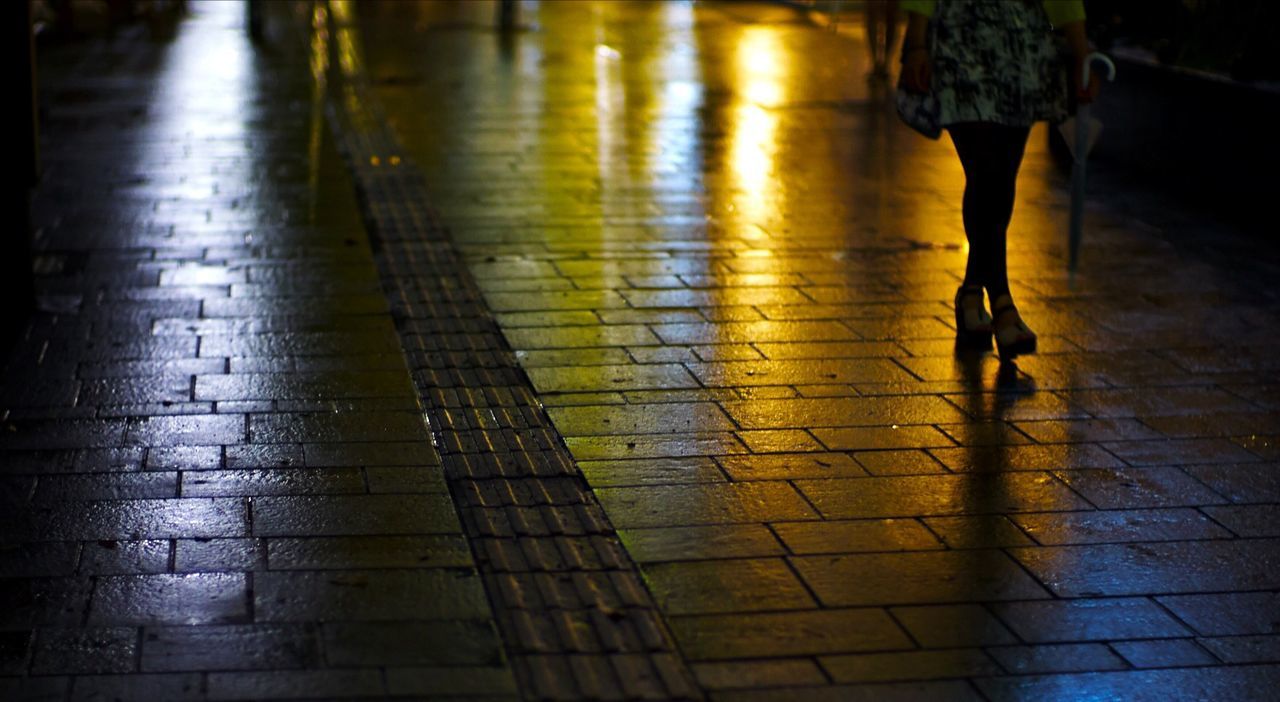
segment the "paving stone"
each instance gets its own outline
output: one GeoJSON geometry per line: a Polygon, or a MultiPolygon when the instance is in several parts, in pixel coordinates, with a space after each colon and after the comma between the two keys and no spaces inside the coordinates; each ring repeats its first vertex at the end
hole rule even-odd
{"type": "Polygon", "coordinates": [[[1155,639],[1144,641],[1129,641],[1111,642],[1111,647],[1134,668],[1164,668],[1211,665],[1217,662],[1215,658],[1191,639],[1155,639]]]}
{"type": "Polygon", "coordinates": [[[736,428],[718,407],[711,403],[689,404],[631,405],[623,407],[606,406],[600,407],[566,407],[550,409],[548,413],[559,431],[566,436],[580,436],[624,434],[679,433],[730,431],[736,428]]]}
{"type": "Polygon", "coordinates": [[[250,571],[265,569],[266,563],[260,539],[238,538],[227,539],[217,538],[197,538],[175,540],[173,570],[180,573],[185,572],[250,571]]]}
{"type": "Polygon", "coordinates": [[[786,522],[771,524],[772,528],[790,552],[798,555],[904,551],[940,549],[944,546],[917,521],[906,519],[878,519],[872,520],[805,522],[786,522]]]}
{"type": "Polygon", "coordinates": [[[735,525],[622,529],[619,535],[629,554],[639,563],[730,558],[747,558],[782,555],[786,552],[770,531],[762,525],[754,524],[735,525]]]}
{"type": "Polygon", "coordinates": [[[1126,669],[1125,662],[1101,644],[1051,644],[1035,646],[993,647],[985,650],[1009,672],[1021,674],[1034,673],[1059,673],[1126,669]]]}
{"type": "Polygon", "coordinates": [[[1022,699],[1059,700],[1078,699],[1082,696],[1092,698],[1121,698],[1143,702],[1168,699],[1171,693],[1184,700],[1229,698],[1247,700],[1262,700],[1267,698],[1276,683],[1280,681],[1280,667],[1271,666],[1184,669],[996,678],[978,681],[977,685],[988,698],[999,701],[1022,699]]]}
{"type": "Polygon", "coordinates": [[[442,470],[433,467],[387,466],[366,467],[363,474],[370,493],[445,493],[449,489],[442,470]]]}
{"type": "Polygon", "coordinates": [[[241,500],[232,498],[185,498],[181,499],[121,500],[65,503],[38,509],[31,518],[20,523],[23,528],[29,530],[23,537],[32,540],[51,538],[85,540],[129,540],[192,537],[228,537],[245,535],[247,528],[247,511],[241,500]]]}
{"type": "Polygon", "coordinates": [[[986,609],[975,604],[893,607],[890,612],[916,642],[926,648],[940,648],[969,647],[1017,643],[1018,639],[994,616],[986,609]]]}
{"type": "Polygon", "coordinates": [[[64,676],[26,677],[15,677],[0,678],[0,694],[7,699],[17,699],[26,702],[55,702],[65,699],[72,679],[64,676]]]}
{"type": "Polygon", "coordinates": [[[629,364],[614,366],[532,368],[527,371],[535,389],[541,393],[640,390],[693,388],[700,387],[697,381],[683,366],[676,364],[641,365],[629,364]]]}
{"type": "Polygon", "coordinates": [[[943,517],[930,517],[922,520],[929,530],[935,533],[947,547],[955,549],[968,549],[1033,545],[1032,541],[1009,515],[979,515],[977,516],[943,517]]]}
{"type": "Polygon", "coordinates": [[[1019,432],[1012,423],[998,420],[990,420],[951,424],[942,424],[937,427],[957,444],[966,447],[975,455],[970,461],[979,467],[978,470],[994,470],[998,472],[1004,463],[1005,449],[1012,445],[1032,443],[1030,439],[1019,432]]]}
{"type": "Polygon", "coordinates": [[[912,377],[889,359],[811,359],[806,360],[752,361],[713,363],[690,363],[685,366],[706,387],[726,387],[852,383],[868,381],[909,381],[912,377]]]}
{"type": "Polygon", "coordinates": [[[8,431],[0,440],[0,449],[10,450],[108,448],[117,447],[122,443],[126,423],[120,419],[55,419],[13,422],[7,424],[8,431]]]}
{"type": "Polygon", "coordinates": [[[796,569],[824,606],[853,606],[911,604],[1044,598],[1049,595],[1042,587],[1002,553],[995,551],[925,551],[917,552],[860,554],[833,556],[798,556],[791,559],[796,569]]]}
{"type": "Polygon", "coordinates": [[[1232,436],[1266,434],[1274,434],[1280,432],[1280,425],[1273,414],[1250,412],[1248,413],[1217,413],[1206,416],[1184,416],[1140,417],[1141,421],[1167,436],[1191,438],[1213,436],[1232,436]]]}
{"type": "Polygon", "coordinates": [[[194,393],[195,399],[220,401],[270,399],[310,399],[320,397],[327,399],[381,397],[403,397],[408,389],[408,377],[401,369],[392,371],[258,374],[229,374],[196,376],[194,393]]]}
{"type": "Polygon", "coordinates": [[[944,649],[927,651],[913,651],[897,653],[871,653],[820,657],[819,662],[836,683],[878,682],[908,680],[919,680],[997,675],[1004,671],[994,661],[979,649],[944,649]]]}
{"type": "Polygon", "coordinates": [[[503,334],[510,344],[517,350],[584,348],[657,345],[662,342],[647,326],[610,323],[606,326],[582,327],[537,327],[513,328],[503,334]]]}
{"type": "Polygon", "coordinates": [[[1000,392],[991,393],[946,394],[945,397],[975,419],[981,420],[1002,419],[1009,421],[1084,418],[1089,418],[1088,413],[1057,395],[1048,393],[1034,393],[1000,392]]]}
{"type": "Polygon", "coordinates": [[[664,526],[687,526],[814,519],[818,516],[789,484],[778,482],[745,483],[616,488],[599,489],[595,492],[615,525],[621,529],[664,526]]]}
{"type": "Polygon", "coordinates": [[[709,690],[773,687],[788,685],[822,685],[827,679],[815,663],[808,659],[770,659],[765,660],[714,662],[696,664],[692,667],[700,685],[709,690]]]}
{"type": "Polygon", "coordinates": [[[218,358],[183,358],[168,360],[105,361],[80,363],[77,370],[77,376],[86,379],[176,377],[188,378],[191,376],[221,373],[226,371],[226,360],[218,358]]]}
{"type": "Polygon", "coordinates": [[[224,670],[247,670],[313,667],[320,661],[321,651],[316,628],[309,624],[240,624],[236,625],[162,626],[145,627],[142,637],[141,670],[153,672],[224,670]]]}
{"type": "Polygon", "coordinates": [[[177,474],[172,472],[148,472],[144,473],[103,473],[47,476],[40,478],[33,498],[34,502],[53,503],[62,500],[96,500],[139,499],[177,497],[177,474]]]}
{"type": "Polygon", "coordinates": [[[1176,387],[1155,389],[1116,389],[1077,391],[1065,394],[1068,399],[1098,417],[1117,417],[1190,415],[1249,410],[1248,404],[1218,388],[1176,387]]]}
{"type": "Polygon", "coordinates": [[[126,444],[149,446],[200,446],[237,444],[245,442],[245,419],[238,415],[194,415],[190,416],[170,416],[148,417],[130,420],[125,438],[126,444]]]}
{"type": "Polygon", "coordinates": [[[715,461],[709,457],[674,457],[631,460],[603,460],[581,461],[577,464],[590,485],[596,488],[712,482],[723,482],[727,478],[715,461]]]}
{"type": "Polygon", "coordinates": [[[1207,439],[1167,440],[1155,441],[1106,442],[1103,447],[1131,465],[1140,466],[1159,466],[1204,463],[1236,463],[1257,460],[1255,455],[1226,439],[1207,439]]]}
{"type": "Polygon", "coordinates": [[[470,548],[463,537],[454,535],[392,537],[386,536],[295,538],[272,538],[267,541],[267,556],[272,570],[341,570],[349,568],[387,568],[468,567],[472,565],[470,548]]]}
{"type": "Polygon", "coordinates": [[[721,457],[719,463],[733,480],[770,480],[806,478],[866,476],[866,472],[845,453],[800,453],[796,454],[782,454],[721,457]]]}
{"type": "Polygon", "coordinates": [[[94,406],[115,405],[127,405],[151,403],[181,403],[191,400],[191,379],[187,376],[154,376],[150,377],[132,377],[95,379],[84,382],[77,397],[77,404],[94,406]]]}
{"type": "Polygon", "coordinates": [[[0,594],[8,605],[0,614],[0,630],[8,631],[44,627],[69,627],[81,625],[88,607],[93,583],[87,578],[66,578],[29,578],[0,580],[0,594]]]}
{"type": "Polygon", "coordinates": [[[295,467],[303,465],[303,450],[301,445],[277,444],[262,444],[258,445],[241,445],[225,447],[225,467],[230,469],[295,467]]]}
{"type": "Polygon", "coordinates": [[[645,578],[659,605],[669,615],[704,614],[813,608],[815,604],[805,588],[783,560],[775,559],[734,559],[703,561],[658,563],[644,566],[645,578]],[[725,583],[732,583],[732,587],[725,587],[725,583]]]}
{"type": "Polygon", "coordinates": [[[74,674],[123,673],[135,670],[137,654],[137,630],[126,627],[110,628],[51,628],[38,630],[32,655],[31,670],[32,674],[74,674]]]}
{"type": "Polygon", "coordinates": [[[950,469],[957,472],[1019,470],[1042,471],[1082,468],[1121,468],[1125,464],[1111,454],[1094,444],[1051,444],[1047,445],[1028,445],[1003,447],[998,453],[992,454],[960,448],[936,448],[929,451],[935,458],[950,469]]]}
{"type": "Polygon", "coordinates": [[[1010,628],[1024,640],[1031,643],[1099,641],[1122,639],[1166,638],[1190,636],[1190,632],[1161,607],[1147,598],[1095,599],[1036,601],[992,604],[992,608],[1010,628]]]}
{"type": "MultiPolygon", "coordinates": [[[[378,466],[416,466],[439,465],[439,459],[429,443],[424,441],[399,441],[383,442],[374,443],[308,443],[303,446],[305,464],[309,467],[378,466]]],[[[342,437],[344,441],[354,441],[346,437],[342,437]]],[[[229,446],[228,461],[231,455],[229,446]]]]}
{"type": "Polygon", "coordinates": [[[1222,637],[1212,637],[1196,639],[1198,643],[1224,662],[1233,664],[1248,663],[1273,663],[1280,660],[1280,635],[1256,635],[1254,636],[1222,637]]]}
{"type": "Polygon", "coordinates": [[[208,675],[208,695],[210,700],[306,699],[321,696],[337,696],[343,698],[372,698],[383,697],[386,692],[381,672],[373,669],[335,669],[330,670],[230,672],[215,672],[208,675]]]}
{"type": "Polygon", "coordinates": [[[162,573],[169,570],[170,554],[170,543],[166,540],[123,541],[117,540],[86,541],[82,546],[78,572],[85,575],[143,574],[151,573],[162,573]]]}
{"type": "Polygon", "coordinates": [[[799,697],[820,702],[888,700],[898,701],[941,699],[968,701],[975,701],[983,699],[966,683],[961,681],[925,681],[905,683],[876,683],[845,685],[833,685],[822,687],[783,687],[759,690],[722,692],[712,696],[718,702],[782,702],[799,697]]]}
{"type": "Polygon", "coordinates": [[[512,673],[505,667],[452,666],[448,667],[401,667],[386,669],[388,692],[393,695],[450,695],[487,696],[498,699],[513,698],[517,695],[517,685],[512,673]]]}
{"type": "Polygon", "coordinates": [[[215,497],[289,495],[365,493],[365,482],[362,473],[355,469],[328,468],[321,470],[295,469],[269,470],[222,470],[187,472],[182,475],[181,493],[183,497],[215,497]]]}
{"type": "Polygon", "coordinates": [[[867,450],[948,447],[954,446],[955,442],[944,433],[932,426],[897,425],[888,427],[866,427],[823,429],[815,429],[811,432],[828,450],[867,450]]]}
{"type": "Polygon", "coordinates": [[[298,496],[257,498],[253,505],[253,531],[255,536],[329,536],[457,533],[459,529],[457,518],[446,495],[341,495],[337,496],[298,496]]]}
{"type": "Polygon", "coordinates": [[[1039,442],[1048,444],[1159,439],[1163,438],[1162,434],[1135,419],[1129,418],[1098,418],[1094,419],[1076,419],[1045,421],[1015,421],[1016,428],[1039,442]]]}
{"type": "Polygon", "coordinates": [[[706,433],[700,434],[650,435],[611,437],[568,437],[565,442],[575,459],[584,461],[599,460],[659,459],[683,457],[714,456],[747,452],[747,448],[731,433],[706,433]]]}
{"type": "Polygon", "coordinates": [[[1010,519],[1042,545],[1092,544],[1116,543],[1134,541],[1175,541],[1218,538],[1230,538],[1231,534],[1196,510],[1185,508],[1174,509],[1124,510],[1010,515],[1010,519]]]}
{"type": "Polygon", "coordinates": [[[223,446],[185,446],[151,447],[146,450],[146,469],[155,471],[213,470],[222,466],[223,446]]]}
{"type": "Polygon", "coordinates": [[[430,666],[497,665],[502,657],[501,645],[493,628],[484,621],[393,621],[389,622],[337,622],[324,624],[322,638],[327,663],[338,666],[385,666],[389,667],[430,666]]]}
{"type": "Polygon", "coordinates": [[[72,684],[71,699],[77,702],[95,702],[99,700],[138,699],[150,696],[177,702],[205,699],[202,677],[198,674],[141,674],[134,673],[118,675],[77,675],[72,684]]]}
{"type": "Polygon", "coordinates": [[[0,550],[0,578],[23,578],[73,575],[80,557],[80,544],[76,542],[46,542],[38,543],[5,544],[0,550]]]}
{"type": "Polygon", "coordinates": [[[947,469],[927,452],[916,449],[904,450],[862,451],[853,452],[851,456],[872,475],[878,476],[945,473],[947,469]]]}
{"type": "Polygon", "coordinates": [[[884,611],[879,609],[830,609],[832,610],[697,616],[671,618],[670,624],[686,656],[694,661],[768,657],[780,657],[846,653],[870,650],[910,649],[911,643],[884,611]]]}
{"type": "Polygon", "coordinates": [[[960,421],[964,416],[955,407],[939,397],[894,398],[852,398],[802,399],[724,403],[724,410],[744,428],[751,429],[875,426],[927,424],[960,421]]]}
{"type": "Polygon", "coordinates": [[[847,327],[832,321],[751,321],[693,324],[658,324],[651,327],[664,344],[746,343],[780,341],[837,341],[852,340],[856,337],[847,327]]]}
{"type": "Polygon", "coordinates": [[[1102,596],[1118,596],[1153,592],[1182,593],[1266,589],[1278,586],[1273,560],[1277,557],[1273,540],[1260,539],[1243,541],[1211,541],[1028,548],[1012,549],[1009,553],[1059,597],[1102,596]],[[1080,568],[1079,563],[1089,563],[1089,568],[1080,568]]]}
{"type": "Polygon", "coordinates": [[[1182,466],[1182,470],[1203,483],[1219,494],[1236,503],[1273,503],[1280,502],[1280,467],[1273,463],[1243,463],[1245,464],[1227,465],[1182,466]]]}
{"type": "Polygon", "coordinates": [[[825,452],[825,447],[817,441],[809,432],[801,430],[757,430],[755,431],[739,431],[735,434],[751,452],[761,454],[778,453],[825,452]]]}
{"type": "MultiPolygon", "coordinates": [[[[342,441],[351,442],[384,442],[427,441],[427,433],[419,414],[412,412],[367,412],[356,414],[280,414],[250,415],[249,432],[255,443],[309,443],[342,441]]],[[[239,443],[237,440],[222,443],[239,443]]],[[[308,459],[307,465],[315,465],[308,459]]]]}
{"type": "Polygon", "coordinates": [[[439,619],[486,619],[489,615],[489,607],[479,580],[472,572],[440,570],[370,570],[346,569],[335,573],[304,571],[258,573],[254,581],[253,606],[256,619],[265,622],[347,621],[381,621],[439,619]]]}
{"type": "Polygon", "coordinates": [[[870,358],[881,357],[891,357],[899,354],[900,350],[895,344],[872,341],[848,341],[844,342],[790,342],[758,343],[753,345],[766,357],[773,360],[794,359],[870,358]]]}
{"type": "Polygon", "coordinates": [[[1280,633],[1280,594],[1273,592],[1224,592],[1215,594],[1162,596],[1156,598],[1161,605],[1167,608],[1198,633],[1207,636],[1223,636],[1280,633]]]}
{"type": "Polygon", "coordinates": [[[798,480],[795,484],[824,516],[833,519],[954,515],[1035,511],[1044,509],[1057,510],[1085,509],[1090,506],[1046,473],[1001,473],[997,478],[989,474],[881,477],[841,480],[798,480]]]}
{"type": "Polygon", "coordinates": [[[1270,504],[1268,505],[1247,505],[1207,506],[1202,508],[1203,512],[1241,537],[1280,537],[1280,526],[1277,522],[1277,518],[1280,514],[1280,505],[1270,504]]]}
{"type": "Polygon", "coordinates": [[[205,624],[240,623],[250,619],[248,587],[244,574],[222,573],[177,574],[161,574],[105,576],[97,579],[89,615],[89,623],[111,625],[205,624]]]}

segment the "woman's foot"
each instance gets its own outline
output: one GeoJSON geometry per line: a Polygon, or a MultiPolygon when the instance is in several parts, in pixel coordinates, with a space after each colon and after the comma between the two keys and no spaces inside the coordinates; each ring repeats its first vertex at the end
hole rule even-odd
{"type": "Polygon", "coordinates": [[[992,316],[985,310],[983,288],[979,286],[962,286],[957,290],[955,301],[957,344],[966,347],[990,348],[993,333],[992,316]]]}
{"type": "Polygon", "coordinates": [[[992,300],[992,310],[994,337],[998,352],[1002,360],[1011,360],[1017,356],[1036,353],[1037,336],[1023,321],[1009,294],[1002,294],[992,300]]]}

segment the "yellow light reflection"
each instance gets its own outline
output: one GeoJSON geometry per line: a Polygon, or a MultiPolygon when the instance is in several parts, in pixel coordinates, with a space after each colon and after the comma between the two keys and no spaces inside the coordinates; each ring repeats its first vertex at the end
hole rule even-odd
{"type": "MultiPolygon", "coordinates": [[[[721,205],[716,209],[727,214],[732,235],[736,238],[763,238],[767,223],[785,209],[785,193],[780,186],[781,128],[778,114],[771,108],[787,101],[793,69],[791,54],[784,50],[776,26],[747,26],[733,46],[731,83],[737,99],[725,115],[728,121],[726,159],[722,166],[727,192],[720,190],[721,205]]],[[[753,285],[727,285],[716,288],[718,304],[729,306],[748,306],[760,303],[770,295],[769,280],[781,280],[767,267],[754,270],[759,276],[753,285]]],[[[743,256],[766,261],[773,261],[773,252],[765,247],[738,252],[743,256]]]]}
{"type": "Polygon", "coordinates": [[[330,44],[328,24],[328,13],[324,3],[316,3],[313,9],[311,28],[310,66],[312,81],[308,142],[308,215],[309,221],[315,222],[318,199],[320,165],[320,157],[324,126],[324,103],[326,99],[329,64],[330,44]]]}
{"type": "Polygon", "coordinates": [[[345,25],[351,23],[353,16],[351,3],[347,0],[330,0],[330,4],[335,23],[339,25],[345,25]]]}

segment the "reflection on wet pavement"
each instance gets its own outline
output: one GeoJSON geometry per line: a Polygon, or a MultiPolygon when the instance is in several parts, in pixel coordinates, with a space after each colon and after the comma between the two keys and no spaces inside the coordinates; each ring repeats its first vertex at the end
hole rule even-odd
{"type": "MultiPolygon", "coordinates": [[[[171,39],[152,42],[137,31],[44,55],[46,175],[36,207],[41,310],[4,372],[0,400],[0,699],[229,699],[460,696],[597,698],[685,689],[685,664],[711,699],[1268,699],[1280,683],[1277,294],[1262,262],[1240,271],[1193,244],[1216,223],[1101,196],[1090,209],[1083,275],[1072,284],[1064,272],[1066,186],[1035,131],[1023,171],[1011,245],[1011,274],[1023,312],[1040,332],[1040,354],[1003,367],[991,354],[956,355],[950,305],[966,253],[958,208],[964,181],[948,141],[926,142],[900,126],[868,69],[859,36],[825,31],[782,3],[522,1],[516,32],[495,32],[495,2],[273,3],[269,42],[252,47],[237,3],[197,3],[171,39]],[[355,197],[331,130],[368,136],[385,117],[407,150],[377,154],[367,168],[423,172],[429,205],[453,238],[428,253],[459,248],[483,294],[462,289],[461,275],[389,283],[385,272],[371,250],[364,228],[388,202],[355,197]],[[486,305],[526,375],[503,385],[500,363],[444,376],[411,364],[485,347],[486,305]],[[408,313],[447,302],[467,309],[451,335],[408,313]],[[503,482],[512,466],[549,475],[545,482],[503,482]],[[595,496],[583,503],[566,446],[595,496]]],[[[1230,250],[1266,262],[1261,246],[1232,239],[1230,250]]]]}
{"type": "Polygon", "coordinates": [[[349,181],[334,149],[325,117],[327,36],[317,30],[310,57],[284,20],[306,27],[311,3],[274,4],[273,44],[250,44],[240,3],[193,3],[169,40],[148,37],[145,26],[126,25],[113,37],[41,46],[45,175],[36,205],[40,312],[3,373],[0,443],[0,699],[258,699],[512,692],[489,606],[442,475],[380,286],[349,181]]]}
{"type": "MultiPolygon", "coordinates": [[[[494,33],[491,4],[385,3],[359,6],[369,77],[391,123],[427,180],[432,205],[446,224],[551,416],[643,572],[701,683],[710,691],[766,687],[934,680],[915,692],[961,698],[978,694],[960,678],[989,679],[978,686],[990,698],[1063,698],[1084,684],[1093,695],[1129,695],[1149,684],[1194,695],[1225,689],[1256,697],[1278,674],[1269,667],[1136,672],[1132,669],[1274,661],[1274,641],[1231,649],[1222,638],[1251,631],[1192,629],[1156,595],[1275,589],[1274,442],[1280,423],[1257,381],[1274,382],[1275,364],[1251,348],[1275,348],[1276,297],[1265,281],[1188,259],[1156,228],[1098,207],[1091,211],[1085,275],[1072,286],[1064,272],[1065,187],[1036,130],[1023,171],[1011,243],[1011,272],[1023,311],[1041,333],[1041,354],[1002,368],[993,356],[956,357],[949,305],[966,255],[958,210],[963,180],[948,142],[927,143],[897,125],[881,88],[867,81],[862,45],[815,27],[789,8],[757,3],[544,2],[523,4],[519,32],[494,33]],[[1129,671],[1084,679],[1085,671],[1129,671]]],[[[1273,600],[1249,601],[1257,617],[1275,617],[1273,600]]],[[[1188,608],[1216,606],[1227,595],[1205,594],[1188,608]]]]}

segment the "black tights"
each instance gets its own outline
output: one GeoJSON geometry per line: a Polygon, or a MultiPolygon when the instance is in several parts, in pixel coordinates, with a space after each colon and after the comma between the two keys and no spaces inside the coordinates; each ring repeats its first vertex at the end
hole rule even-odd
{"type": "Polygon", "coordinates": [[[963,199],[963,223],[970,250],[963,285],[985,287],[991,300],[1009,293],[1006,257],[1006,236],[1013,209],[1017,175],[1023,156],[1030,128],[975,122],[950,125],[948,129],[965,173],[966,183],[963,199]]]}

